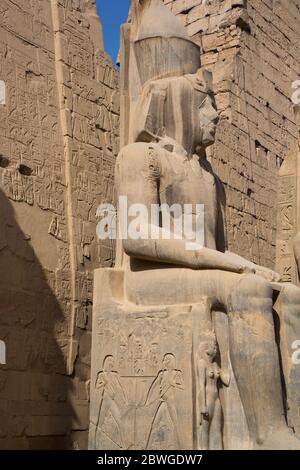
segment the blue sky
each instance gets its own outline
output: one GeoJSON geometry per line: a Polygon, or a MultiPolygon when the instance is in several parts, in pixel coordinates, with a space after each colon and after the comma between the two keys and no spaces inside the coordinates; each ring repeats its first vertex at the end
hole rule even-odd
{"type": "Polygon", "coordinates": [[[119,48],[120,36],[120,25],[126,21],[128,15],[130,0],[96,0],[98,11],[101,18],[104,32],[105,50],[112,58],[115,62],[118,52],[119,48]]]}

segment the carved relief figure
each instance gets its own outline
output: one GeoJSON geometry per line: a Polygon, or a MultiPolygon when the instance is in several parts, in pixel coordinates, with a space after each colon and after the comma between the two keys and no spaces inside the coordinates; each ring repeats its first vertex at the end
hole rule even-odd
{"type": "Polygon", "coordinates": [[[178,419],[176,405],[176,391],[184,389],[182,374],[182,372],[176,368],[176,359],[174,355],[169,353],[164,356],[162,364],[162,368],[153,382],[148,392],[146,400],[145,406],[149,406],[157,402],[147,441],[146,449],[149,448],[149,444],[153,433],[155,429],[163,420],[163,413],[166,412],[168,417],[171,422],[175,439],[175,448],[180,448],[180,436],[178,419]]]}
{"type": "MultiPolygon", "coordinates": [[[[296,325],[299,320],[300,290],[293,286],[281,285],[279,275],[271,270],[253,263],[227,250],[224,226],[224,198],[220,182],[206,158],[205,148],[214,143],[218,116],[212,88],[211,74],[200,67],[200,49],[189,38],[179,20],[173,16],[160,0],[149,0],[141,3],[140,12],[135,24],[133,17],[132,53],[135,59],[137,76],[132,78],[130,124],[128,131],[128,145],[124,146],[118,157],[116,167],[117,195],[127,197],[128,206],[139,203],[147,207],[149,215],[153,204],[180,204],[203,204],[205,208],[205,246],[186,251],[186,239],[164,240],[162,236],[157,239],[123,239],[116,266],[124,270],[124,290],[128,301],[133,305],[169,305],[200,302],[204,295],[212,299],[212,309],[221,307],[229,317],[230,358],[247,420],[252,448],[278,448],[278,442],[285,442],[285,447],[300,448],[300,443],[288,430],[284,415],[280,365],[273,314],[273,294],[280,291],[283,328],[293,317],[296,325]],[[253,372],[249,380],[249,370],[253,372]]],[[[175,427],[176,419],[175,409],[168,394],[161,394],[175,427]]],[[[162,370],[155,383],[161,383],[173,373],[162,370]]],[[[143,233],[151,233],[151,227],[145,225],[143,233]]],[[[158,223],[158,233],[162,233],[163,227],[158,223]]],[[[170,394],[174,392],[174,386],[169,388],[170,394]]]]}
{"type": "Polygon", "coordinates": [[[216,445],[220,451],[223,447],[222,442],[222,410],[218,390],[220,381],[225,385],[229,385],[229,377],[220,368],[216,362],[216,356],[218,351],[216,338],[214,333],[210,331],[202,332],[196,355],[196,373],[197,381],[198,417],[199,421],[198,438],[198,446],[199,450],[210,450],[212,438],[215,444],[213,451],[216,445]]]}
{"type": "Polygon", "coordinates": [[[112,416],[118,429],[121,446],[124,449],[128,448],[122,420],[128,408],[128,402],[125,391],[120,381],[120,377],[117,371],[114,370],[115,364],[113,355],[107,355],[103,362],[103,370],[98,373],[95,388],[101,393],[101,397],[95,433],[95,448],[97,448],[96,444],[98,433],[103,432],[103,426],[105,421],[109,414],[112,416]]]}

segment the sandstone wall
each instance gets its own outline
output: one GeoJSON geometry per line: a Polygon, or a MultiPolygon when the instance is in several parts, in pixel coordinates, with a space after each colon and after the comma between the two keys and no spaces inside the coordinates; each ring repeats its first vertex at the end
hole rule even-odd
{"type": "MultiPolygon", "coordinates": [[[[295,207],[287,209],[286,202],[279,197],[278,172],[287,155],[298,147],[299,127],[296,123],[296,116],[292,101],[292,82],[300,78],[300,0],[164,0],[174,13],[180,15],[190,35],[202,46],[202,64],[213,71],[217,103],[222,118],[218,131],[216,144],[209,154],[214,169],[224,183],[227,196],[227,235],[230,249],[256,262],[275,268],[276,246],[277,213],[280,213],[279,225],[285,218],[284,232],[294,223],[295,207]]],[[[280,259],[277,266],[286,281],[295,280],[295,266],[293,262],[280,259]]],[[[277,254],[277,258],[287,259],[287,253],[277,254]]]]}
{"type": "Polygon", "coordinates": [[[6,84],[6,96],[0,107],[0,182],[1,186],[0,227],[0,293],[0,339],[5,341],[7,348],[7,365],[0,365],[0,448],[47,448],[86,447],[86,431],[88,427],[88,388],[90,373],[90,341],[93,269],[101,265],[109,266],[112,262],[114,249],[110,244],[98,243],[96,239],[96,209],[99,204],[112,198],[114,160],[118,151],[119,131],[118,76],[110,60],[103,51],[103,38],[94,0],[0,0],[0,79],[6,84]]]}

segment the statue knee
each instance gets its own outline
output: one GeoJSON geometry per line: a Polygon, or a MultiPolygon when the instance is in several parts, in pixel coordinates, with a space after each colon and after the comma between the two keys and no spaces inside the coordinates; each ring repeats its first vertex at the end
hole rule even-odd
{"type": "Polygon", "coordinates": [[[300,317],[300,288],[295,285],[287,283],[283,285],[279,297],[278,302],[284,312],[288,311],[289,315],[292,315],[296,317],[300,317]]]}
{"type": "Polygon", "coordinates": [[[280,296],[285,302],[299,305],[300,303],[300,288],[293,284],[288,284],[288,283],[283,285],[282,292],[281,290],[280,296]]]}
{"type": "Polygon", "coordinates": [[[235,285],[231,293],[230,306],[230,310],[233,314],[235,311],[240,312],[272,312],[272,295],[273,291],[270,283],[261,277],[259,276],[247,274],[248,275],[242,275],[239,281],[235,285]]]}

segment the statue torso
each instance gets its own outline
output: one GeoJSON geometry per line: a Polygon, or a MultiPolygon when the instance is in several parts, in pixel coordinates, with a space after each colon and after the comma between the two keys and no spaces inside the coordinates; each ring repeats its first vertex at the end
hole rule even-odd
{"type": "Polygon", "coordinates": [[[212,249],[216,249],[216,241],[215,239],[218,209],[217,204],[217,191],[215,178],[204,166],[200,164],[198,156],[194,155],[192,158],[188,158],[183,155],[174,152],[163,151],[156,153],[159,159],[160,175],[159,185],[160,203],[164,203],[169,205],[178,204],[182,206],[185,204],[192,204],[193,208],[193,215],[196,211],[196,204],[203,204],[205,217],[205,245],[212,249]]]}

